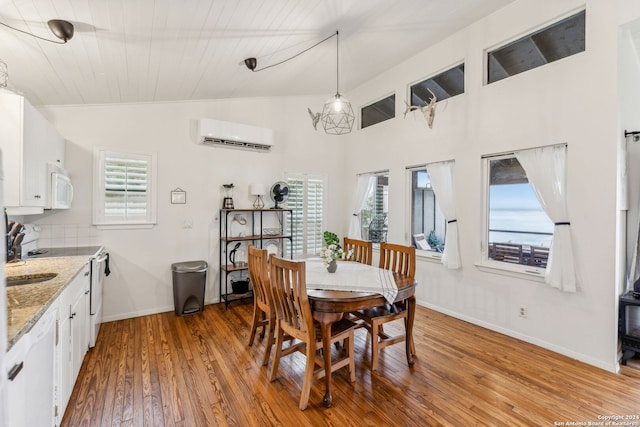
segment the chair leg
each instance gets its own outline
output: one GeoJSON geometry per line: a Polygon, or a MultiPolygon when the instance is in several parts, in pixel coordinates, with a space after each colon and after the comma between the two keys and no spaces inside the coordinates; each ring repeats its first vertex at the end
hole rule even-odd
{"type": "Polygon", "coordinates": [[[256,332],[259,322],[259,317],[262,312],[256,303],[254,306],[253,317],[250,336],[248,345],[251,347],[254,341],[256,332]]]}
{"type": "Polygon", "coordinates": [[[270,319],[267,326],[266,324],[264,328],[268,328],[268,333],[265,351],[262,364],[263,366],[267,366],[269,359],[272,347],[274,343],[274,338],[275,332],[274,327],[276,322],[275,319],[270,319]]]}
{"type": "Polygon", "coordinates": [[[275,381],[277,373],[281,356],[282,356],[282,347],[283,343],[284,331],[276,324],[276,331],[277,329],[276,337],[274,357],[270,371],[269,380],[270,382],[275,381]]]}
{"type": "Polygon", "coordinates": [[[348,353],[349,361],[350,361],[348,367],[350,375],[350,382],[354,383],[356,379],[355,376],[355,356],[354,352],[355,344],[355,339],[354,332],[352,329],[350,332],[349,338],[344,341],[348,348],[346,349],[348,353]]]}
{"type": "Polygon", "coordinates": [[[376,323],[378,322],[373,321],[371,325],[371,331],[372,329],[371,338],[371,370],[376,372],[378,363],[379,341],[379,337],[378,332],[382,326],[376,323]],[[375,330],[375,335],[374,333],[375,330]]]}
{"type": "MultiPolygon", "coordinates": [[[[315,347],[312,343],[308,343],[306,347],[306,363],[304,376],[299,405],[299,409],[302,410],[306,409],[308,402],[310,393],[310,389],[313,381],[313,377],[315,366],[316,351],[315,347]]],[[[327,375],[331,375],[331,373],[324,373],[327,375]]]]}

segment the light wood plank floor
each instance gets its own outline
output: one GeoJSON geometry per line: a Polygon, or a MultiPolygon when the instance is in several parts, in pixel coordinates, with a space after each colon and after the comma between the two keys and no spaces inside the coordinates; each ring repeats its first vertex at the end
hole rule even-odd
{"type": "Polygon", "coordinates": [[[293,426],[429,426],[433,425],[456,426],[485,425],[492,426],[553,426],[568,422],[597,422],[608,416],[640,416],[640,370],[631,366],[623,367],[621,374],[616,375],[534,346],[418,306],[415,327],[417,357],[414,368],[407,367],[402,344],[382,350],[378,373],[370,373],[367,333],[363,328],[356,331],[356,384],[348,383],[346,371],[334,374],[334,406],[328,409],[322,406],[323,382],[316,382],[312,388],[308,409],[301,411],[297,408],[305,358],[298,353],[282,360],[277,381],[269,383],[266,370],[260,363],[264,348],[264,340],[247,347],[252,305],[233,303],[226,312],[221,304],[208,306],[202,314],[179,318],[171,312],[104,324],[96,346],[87,354],[63,421],[63,426],[293,426]]]}

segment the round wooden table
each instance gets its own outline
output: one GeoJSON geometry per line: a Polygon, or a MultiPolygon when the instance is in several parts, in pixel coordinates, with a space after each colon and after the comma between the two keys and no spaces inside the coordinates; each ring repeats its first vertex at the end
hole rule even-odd
{"type": "MultiPolygon", "coordinates": [[[[314,319],[321,325],[325,371],[325,394],[323,401],[324,407],[330,407],[332,403],[331,386],[331,325],[342,318],[345,313],[384,305],[389,302],[380,294],[372,293],[313,289],[313,283],[307,283],[307,292],[314,319]]],[[[415,291],[417,283],[413,278],[394,273],[395,282],[398,288],[398,293],[395,302],[406,300],[408,313],[405,346],[408,366],[414,365],[412,350],[413,346],[413,339],[412,332],[416,306],[415,291]]]]}

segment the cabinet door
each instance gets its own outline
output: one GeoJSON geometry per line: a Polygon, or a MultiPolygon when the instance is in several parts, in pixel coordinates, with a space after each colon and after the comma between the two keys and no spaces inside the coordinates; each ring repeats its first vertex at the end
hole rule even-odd
{"type": "Polygon", "coordinates": [[[57,390],[57,411],[58,425],[62,418],[72,391],[71,353],[70,347],[71,339],[71,318],[70,320],[71,308],[70,304],[60,308],[60,315],[58,337],[58,357],[57,361],[58,365],[57,390]]]}
{"type": "Polygon", "coordinates": [[[73,382],[75,382],[87,349],[87,344],[85,339],[86,331],[86,325],[83,321],[86,317],[86,301],[84,293],[81,293],[74,303],[71,310],[71,369],[73,382]]]}
{"type": "Polygon", "coordinates": [[[46,186],[47,182],[46,175],[47,168],[46,163],[47,150],[42,145],[47,143],[48,132],[47,128],[48,124],[42,115],[32,106],[28,102],[24,102],[23,133],[23,168],[22,175],[23,179],[22,198],[22,206],[31,206],[44,207],[46,202],[46,186]]]}

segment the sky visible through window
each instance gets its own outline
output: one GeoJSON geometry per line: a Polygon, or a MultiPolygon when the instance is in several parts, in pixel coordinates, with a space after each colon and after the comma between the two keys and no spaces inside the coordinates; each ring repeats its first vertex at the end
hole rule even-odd
{"type": "Polygon", "coordinates": [[[553,230],[553,224],[540,205],[529,183],[494,185],[490,186],[489,242],[505,242],[549,246],[551,242],[553,230]]]}

